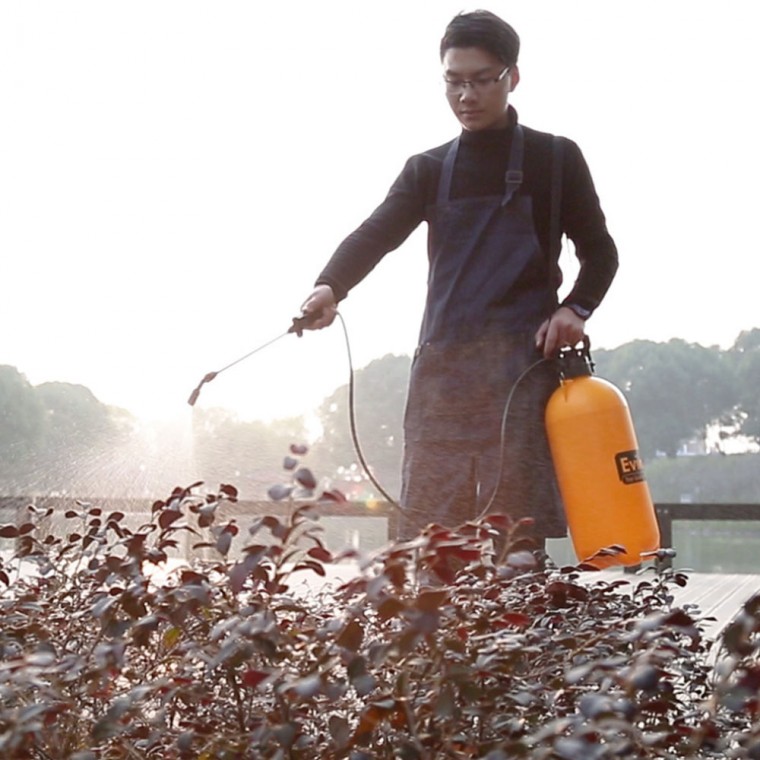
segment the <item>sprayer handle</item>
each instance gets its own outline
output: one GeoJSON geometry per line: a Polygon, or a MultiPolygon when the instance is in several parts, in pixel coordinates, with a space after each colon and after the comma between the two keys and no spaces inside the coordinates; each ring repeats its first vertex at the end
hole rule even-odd
{"type": "Polygon", "coordinates": [[[302,337],[303,333],[303,330],[320,316],[319,312],[311,312],[309,313],[305,313],[298,317],[293,317],[291,326],[288,330],[289,333],[295,333],[298,337],[302,337]]]}

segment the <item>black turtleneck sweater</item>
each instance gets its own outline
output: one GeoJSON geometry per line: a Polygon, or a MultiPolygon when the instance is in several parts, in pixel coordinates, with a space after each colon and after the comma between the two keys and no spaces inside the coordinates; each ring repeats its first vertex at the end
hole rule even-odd
{"type": "MultiPolygon", "coordinates": [[[[339,301],[369,273],[385,254],[400,246],[421,222],[428,220],[429,210],[435,203],[442,162],[450,146],[451,142],[410,158],[381,205],[353,232],[342,242],[319,277],[316,283],[330,285],[339,301]]],[[[600,304],[617,270],[618,261],[615,243],[609,234],[589,170],[580,150],[574,142],[564,138],[560,224],[561,230],[573,241],[580,264],[579,274],[564,303],[574,303],[591,312],[600,304]]],[[[516,112],[509,107],[511,125],[504,129],[468,132],[463,130],[452,181],[451,199],[500,195],[505,192],[505,176],[516,112]]],[[[559,251],[559,241],[550,247],[550,212],[552,136],[523,126],[525,137],[522,192],[532,196],[535,229],[548,261],[550,250],[559,251]]]]}

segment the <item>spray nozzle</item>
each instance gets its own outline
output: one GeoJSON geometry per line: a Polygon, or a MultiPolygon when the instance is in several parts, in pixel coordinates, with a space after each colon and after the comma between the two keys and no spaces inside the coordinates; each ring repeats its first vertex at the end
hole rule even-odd
{"type": "Polygon", "coordinates": [[[201,389],[204,384],[210,382],[217,376],[218,372],[213,371],[206,374],[196,388],[192,392],[188,400],[188,405],[194,406],[200,394],[201,389]]]}

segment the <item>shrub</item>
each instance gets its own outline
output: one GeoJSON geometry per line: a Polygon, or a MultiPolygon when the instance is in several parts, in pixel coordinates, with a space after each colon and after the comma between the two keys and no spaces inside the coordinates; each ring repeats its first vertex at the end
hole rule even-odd
{"type": "Polygon", "coordinates": [[[324,500],[341,498],[335,492],[305,501],[303,490],[317,484],[307,469],[286,458],[294,483],[274,490],[293,505],[288,519],[265,516],[250,522],[242,551],[231,553],[232,540],[242,526],[220,518],[221,507],[237,499],[236,489],[226,484],[213,494],[199,494],[200,484],[178,489],[153,505],[151,520],[133,531],[125,526],[124,514],[84,503],[64,516],[70,528],[62,537],[45,532],[50,513],[29,506],[25,521],[0,528],[0,537],[15,539],[15,552],[0,565],[2,624],[0,632],[0,756],[10,758],[346,758],[350,760],[439,758],[542,759],[760,757],[760,667],[755,661],[760,620],[760,596],[750,601],[722,639],[723,657],[711,668],[699,612],[672,607],[672,587],[688,580],[678,572],[601,582],[583,568],[544,566],[516,540],[521,526],[498,514],[453,530],[432,525],[414,541],[389,546],[369,557],[352,550],[333,555],[320,540],[319,511],[324,500]],[[295,580],[305,572],[322,578],[331,564],[354,562],[358,571],[347,583],[310,594],[300,591],[295,580]],[[187,534],[216,555],[171,568],[170,557],[187,534]],[[492,541],[506,545],[504,562],[493,562],[492,541]]]}

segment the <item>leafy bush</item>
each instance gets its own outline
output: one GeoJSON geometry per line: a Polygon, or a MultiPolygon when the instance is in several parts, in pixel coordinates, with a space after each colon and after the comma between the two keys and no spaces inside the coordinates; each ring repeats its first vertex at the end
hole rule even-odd
{"type": "Polygon", "coordinates": [[[131,531],[122,514],[84,503],[64,516],[71,529],[63,537],[45,532],[50,513],[29,506],[26,521],[0,528],[0,537],[14,540],[15,552],[0,564],[2,627],[0,631],[0,756],[8,758],[346,758],[354,760],[381,758],[566,758],[760,758],[760,667],[755,660],[760,619],[760,595],[749,602],[722,639],[723,655],[713,669],[698,611],[672,608],[672,587],[688,580],[679,572],[601,582],[581,568],[544,566],[516,540],[521,526],[498,514],[452,531],[433,525],[412,542],[388,546],[371,557],[349,550],[333,556],[320,539],[320,501],[341,498],[334,492],[310,502],[301,498],[316,482],[293,456],[285,462],[294,482],[275,491],[293,504],[288,519],[265,516],[251,521],[243,550],[232,556],[232,539],[242,528],[219,514],[237,495],[232,485],[203,496],[197,483],[153,504],[152,520],[131,531]],[[319,580],[335,563],[355,562],[357,574],[337,588],[307,594],[297,588],[296,577],[311,572],[319,580]],[[217,556],[170,568],[170,557],[188,534],[217,556]],[[492,540],[505,546],[504,562],[493,562],[492,540]]]}

